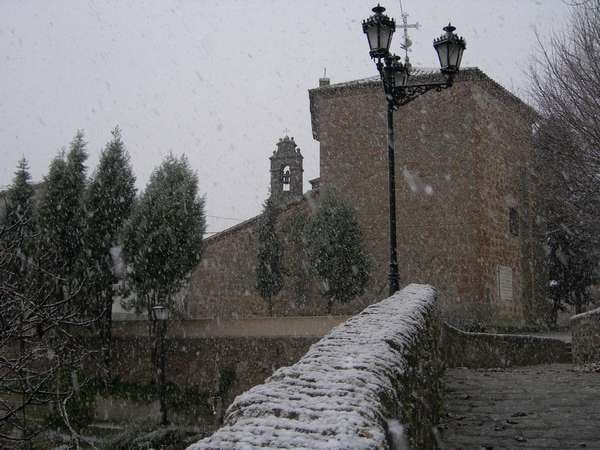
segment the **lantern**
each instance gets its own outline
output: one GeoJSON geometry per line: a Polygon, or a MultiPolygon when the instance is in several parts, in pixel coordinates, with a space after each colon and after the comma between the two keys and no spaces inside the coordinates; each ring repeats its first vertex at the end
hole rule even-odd
{"type": "Polygon", "coordinates": [[[376,14],[363,21],[363,31],[367,36],[368,41],[370,48],[370,54],[372,58],[382,58],[389,54],[389,49],[394,31],[395,31],[395,21],[383,14],[385,8],[379,5],[378,5],[371,10],[376,14]]]}
{"type": "Polygon", "coordinates": [[[152,312],[155,320],[160,321],[165,321],[169,319],[169,309],[167,306],[161,305],[157,305],[152,307],[152,312]]]}
{"type": "Polygon", "coordinates": [[[442,29],[447,33],[434,40],[433,45],[438,55],[442,73],[451,75],[456,73],[459,70],[463,52],[466,47],[466,43],[464,39],[453,33],[456,28],[450,24],[442,29]]]}

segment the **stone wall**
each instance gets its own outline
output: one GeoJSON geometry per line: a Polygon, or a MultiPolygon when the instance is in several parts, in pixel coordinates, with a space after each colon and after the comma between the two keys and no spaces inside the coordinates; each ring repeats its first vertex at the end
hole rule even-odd
{"type": "MultiPolygon", "coordinates": [[[[527,181],[529,165],[532,158],[531,129],[533,114],[529,108],[475,68],[462,71],[453,88],[440,92],[431,92],[404,106],[395,115],[397,193],[397,230],[400,279],[432,284],[438,288],[445,316],[457,321],[466,318],[487,322],[499,319],[525,320],[533,288],[529,264],[532,259],[530,185],[527,181]],[[512,270],[511,300],[501,300],[497,280],[498,265],[512,270]],[[509,208],[516,208],[521,221],[518,236],[509,232],[509,208]]],[[[359,222],[367,239],[367,251],[375,260],[374,277],[364,300],[366,304],[379,296],[381,288],[385,287],[388,261],[387,170],[385,100],[379,80],[363,80],[310,90],[313,133],[320,144],[321,187],[333,186],[350,200],[357,210],[359,222]]],[[[415,79],[429,81],[427,74],[415,79]]]]}
{"type": "MultiPolygon", "coordinates": [[[[191,423],[206,430],[213,430],[219,426],[225,409],[237,395],[262,382],[278,368],[293,364],[308,350],[310,346],[334,327],[347,320],[349,316],[324,316],[320,317],[267,317],[236,320],[170,320],[167,335],[167,381],[181,391],[178,395],[190,389],[203,397],[205,404],[182,408],[180,404],[169,405],[170,420],[175,423],[191,423]]],[[[144,320],[113,321],[112,375],[119,381],[119,395],[108,396],[104,392],[97,394],[94,404],[94,418],[99,421],[130,422],[133,416],[135,422],[157,422],[160,417],[157,401],[138,394],[139,390],[153,392],[155,370],[150,361],[153,342],[148,337],[148,322],[144,320]],[[137,397],[131,399],[127,389],[138,391],[137,397]]],[[[91,362],[87,372],[94,378],[97,370],[95,363],[91,362]]]]}
{"type": "MultiPolygon", "coordinates": [[[[295,363],[318,338],[314,337],[223,337],[187,338],[168,338],[167,343],[167,364],[166,375],[168,382],[183,386],[198,386],[212,395],[217,395],[220,390],[219,385],[225,381],[224,377],[230,378],[226,395],[220,401],[227,406],[235,396],[262,382],[278,368],[295,363]]],[[[152,342],[148,337],[138,336],[134,337],[115,337],[113,343],[113,353],[112,366],[113,374],[123,382],[129,383],[148,384],[153,382],[155,373],[151,363],[152,342]]]]}
{"type": "Polygon", "coordinates": [[[227,411],[224,426],[211,436],[190,447],[191,450],[208,449],[258,448],[350,448],[354,449],[381,448],[405,448],[407,436],[414,448],[434,448],[432,433],[440,409],[439,398],[440,369],[434,306],[436,298],[436,291],[429,286],[412,284],[388,299],[370,306],[323,338],[295,365],[277,370],[264,384],[255,387],[237,398],[227,411]]]}
{"type": "MultiPolygon", "coordinates": [[[[332,328],[350,318],[350,316],[301,316],[297,317],[266,317],[248,318],[235,320],[231,319],[216,320],[212,319],[180,320],[169,320],[167,335],[170,338],[236,337],[321,337],[328,333],[332,328]]],[[[128,321],[113,321],[113,335],[118,337],[147,336],[149,332],[147,320],[132,320],[128,321]]]]}
{"type": "Polygon", "coordinates": [[[573,362],[577,364],[583,364],[595,362],[600,362],[600,308],[598,308],[587,312],[573,316],[570,321],[570,325],[572,336],[572,340],[573,362]]]}
{"type": "Polygon", "coordinates": [[[442,351],[445,363],[449,367],[488,368],[495,368],[554,363],[571,363],[571,348],[569,344],[560,340],[551,338],[521,335],[479,333],[465,332],[445,323],[443,328],[442,351]]]}
{"type": "MultiPolygon", "coordinates": [[[[193,273],[188,294],[185,300],[188,316],[195,319],[204,318],[235,319],[251,317],[268,316],[267,302],[256,292],[256,253],[258,216],[245,222],[206,239],[202,261],[193,273]]],[[[321,299],[318,287],[310,273],[299,243],[301,238],[298,231],[302,221],[315,209],[315,193],[308,193],[304,199],[290,205],[279,214],[277,226],[282,236],[284,248],[284,263],[289,272],[285,279],[284,288],[273,300],[273,312],[275,316],[304,316],[323,315],[327,313],[326,302],[321,299]]],[[[335,305],[332,314],[351,314],[357,311],[345,305],[335,305]]]]}
{"type": "MultiPolygon", "coordinates": [[[[540,292],[533,280],[538,267],[532,233],[535,206],[533,199],[531,125],[534,118],[532,110],[477,69],[466,69],[460,73],[452,89],[428,93],[401,108],[395,115],[397,193],[397,230],[400,279],[432,284],[439,288],[441,308],[448,319],[459,324],[466,319],[481,322],[524,320],[535,317],[535,304],[540,292]],[[499,294],[498,267],[511,274],[512,282],[503,297],[499,294]],[[509,212],[512,207],[517,212],[518,232],[514,236],[509,230],[509,212]]],[[[368,254],[373,260],[372,277],[365,294],[345,305],[335,305],[333,314],[354,314],[386,295],[389,258],[387,171],[385,99],[379,81],[371,79],[320,87],[309,91],[313,135],[320,145],[320,189],[333,187],[355,207],[368,254]]],[[[206,249],[202,263],[193,274],[190,292],[187,299],[190,317],[236,318],[266,315],[266,303],[257,294],[255,288],[256,244],[256,218],[206,239],[206,249]]],[[[291,272],[307,279],[290,279],[274,303],[275,315],[316,315],[325,313],[325,306],[319,295],[319,286],[304,272],[306,265],[289,235],[285,231],[286,264],[291,272]]],[[[318,197],[312,190],[304,200],[289,206],[281,215],[281,230],[286,231],[297,213],[310,214],[318,197]]],[[[436,76],[419,74],[414,81],[429,81],[436,76]]]]}

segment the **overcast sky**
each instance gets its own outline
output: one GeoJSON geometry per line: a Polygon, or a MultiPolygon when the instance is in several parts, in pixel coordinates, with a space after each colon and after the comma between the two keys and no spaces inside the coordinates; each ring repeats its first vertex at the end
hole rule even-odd
{"type": "MultiPolygon", "coordinates": [[[[307,90],[316,86],[325,66],[333,83],[376,75],[360,22],[370,15],[374,2],[362,0],[180,0],[117,1],[101,0],[0,0],[0,186],[10,184],[17,161],[23,156],[29,159],[34,180],[42,180],[51,159],[71,140],[78,128],[85,129],[92,171],[114,125],[120,125],[141,190],[152,171],[169,151],[186,154],[199,177],[201,193],[206,194],[210,231],[217,231],[237,222],[213,216],[242,220],[257,214],[269,190],[269,160],[276,141],[286,133],[294,137],[305,158],[305,183],[318,175],[318,144],[312,138],[307,90]]],[[[438,65],[431,43],[450,19],[468,42],[462,66],[476,66],[517,95],[524,96],[527,85],[525,70],[537,46],[535,29],[543,38],[566,23],[569,8],[562,0],[403,0],[410,22],[419,22],[420,30],[410,32],[414,45],[410,55],[413,65],[433,67],[438,65]]],[[[400,21],[400,0],[383,1],[390,15],[400,21]]],[[[400,53],[398,32],[391,47],[400,53]]]]}

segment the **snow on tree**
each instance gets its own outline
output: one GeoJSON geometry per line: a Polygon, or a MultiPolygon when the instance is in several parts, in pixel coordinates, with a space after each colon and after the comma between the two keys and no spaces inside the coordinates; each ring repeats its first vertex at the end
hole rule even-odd
{"type": "Polygon", "coordinates": [[[70,420],[71,399],[79,395],[80,388],[85,382],[79,371],[83,362],[91,354],[83,340],[92,320],[82,314],[81,305],[78,301],[82,280],[76,276],[81,258],[82,229],[80,220],[83,216],[81,200],[85,181],[85,145],[82,132],[78,132],[72,144],[67,158],[62,154],[52,161],[38,210],[33,214],[33,189],[30,185],[26,162],[21,161],[13,184],[8,193],[7,220],[0,228],[0,295],[3,311],[0,317],[0,346],[3,350],[3,356],[0,360],[0,397],[13,400],[0,402],[0,435],[27,442],[43,429],[43,424],[27,416],[32,407],[52,403],[77,442],[78,434],[70,420]],[[16,280],[13,264],[17,255],[20,271],[16,280]]]}
{"type": "MultiPolygon", "coordinates": [[[[135,296],[134,305],[138,311],[146,311],[150,320],[152,307],[161,304],[173,307],[176,294],[185,286],[193,269],[201,260],[202,240],[205,229],[204,199],[198,197],[198,180],[196,175],[191,169],[185,156],[177,158],[170,154],[152,174],[145,191],[141,196],[125,232],[124,253],[128,268],[128,282],[135,296]]],[[[151,333],[155,333],[156,324],[151,319],[151,333]]]]}
{"type": "Polygon", "coordinates": [[[33,213],[34,206],[33,201],[34,190],[31,181],[27,160],[24,158],[19,161],[13,182],[7,191],[5,216],[2,222],[8,239],[12,241],[14,245],[5,266],[5,276],[9,277],[10,282],[18,291],[26,283],[27,271],[33,249],[34,228],[33,213]]]}
{"type": "Polygon", "coordinates": [[[135,178],[130,163],[129,156],[124,146],[119,128],[115,127],[112,133],[112,139],[101,153],[99,164],[89,183],[85,197],[86,221],[85,225],[86,275],[87,281],[85,287],[88,298],[93,304],[94,316],[100,317],[99,323],[105,367],[107,378],[110,373],[112,308],[114,292],[114,286],[120,281],[115,271],[112,253],[121,245],[123,227],[131,212],[136,193],[135,178]]]}
{"type": "Polygon", "coordinates": [[[334,302],[345,303],[362,294],[369,279],[370,261],[363,248],[362,234],[353,209],[351,205],[332,190],[327,190],[323,193],[315,214],[308,223],[305,231],[308,257],[313,271],[321,281],[321,293],[327,300],[327,310],[330,314],[334,302]]]}
{"type": "Polygon", "coordinates": [[[257,248],[256,287],[261,297],[267,301],[269,315],[273,316],[273,297],[277,295],[283,287],[285,270],[283,264],[284,247],[276,227],[278,211],[274,205],[272,199],[268,198],[264,205],[263,212],[259,220],[257,233],[258,237],[257,248]]]}
{"type": "Polygon", "coordinates": [[[17,169],[13,182],[7,191],[7,202],[4,223],[9,226],[14,223],[18,223],[24,226],[23,219],[26,219],[28,225],[33,226],[30,220],[33,209],[33,198],[34,190],[31,184],[31,176],[29,172],[29,166],[26,159],[22,158],[18,163],[17,169]]]}
{"type": "MultiPolygon", "coordinates": [[[[45,270],[64,281],[55,285],[55,292],[58,297],[67,296],[72,297],[71,302],[75,299],[75,293],[80,293],[82,285],[85,279],[84,254],[84,228],[85,216],[83,200],[85,186],[86,168],[84,164],[87,158],[83,132],[79,130],[70,145],[66,158],[62,152],[51,163],[48,175],[45,179],[44,188],[37,216],[38,230],[40,237],[41,262],[45,270]],[[64,289],[69,290],[67,295],[64,289]]],[[[77,309],[88,306],[82,303],[77,309]]],[[[79,301],[85,301],[80,296],[79,301]]]]}

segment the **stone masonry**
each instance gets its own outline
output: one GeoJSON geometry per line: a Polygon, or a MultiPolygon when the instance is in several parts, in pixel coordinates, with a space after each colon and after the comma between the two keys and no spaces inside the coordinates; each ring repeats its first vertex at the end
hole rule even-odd
{"type": "MultiPolygon", "coordinates": [[[[533,280],[530,272],[531,194],[527,180],[532,156],[531,127],[534,116],[529,107],[503,89],[477,69],[466,69],[459,76],[454,86],[446,91],[429,93],[400,108],[395,115],[396,145],[398,255],[401,281],[428,282],[439,288],[446,314],[450,316],[474,316],[515,319],[522,319],[533,300],[533,280]],[[501,266],[511,271],[512,281],[508,294],[500,298],[497,269],[501,266]],[[509,229],[510,208],[515,209],[520,220],[515,235],[509,229]]],[[[321,185],[334,187],[348,197],[357,209],[369,251],[377,263],[369,296],[374,297],[386,283],[388,255],[386,122],[384,97],[378,79],[359,81],[310,90],[314,138],[319,141],[321,153],[321,185]]],[[[434,75],[423,73],[414,82],[436,79],[434,75]]]]}
{"type": "Polygon", "coordinates": [[[600,307],[596,309],[573,316],[570,320],[570,326],[572,334],[573,361],[577,364],[588,364],[593,363],[600,364],[600,307]]]}
{"type": "MultiPolygon", "coordinates": [[[[407,422],[411,409],[410,395],[417,391],[419,382],[426,382],[429,390],[433,381],[426,378],[419,372],[411,373],[412,361],[419,360],[419,367],[426,365],[426,358],[438,353],[429,348],[429,353],[411,353],[427,348],[432,326],[436,293],[431,286],[411,284],[391,297],[369,307],[345,323],[337,327],[317,343],[295,365],[277,370],[264,384],[256,386],[238,397],[227,411],[223,427],[211,436],[189,447],[189,450],[258,448],[269,449],[351,449],[406,448],[398,444],[406,441],[407,435],[418,439],[418,430],[411,429],[407,422]]],[[[422,419],[425,414],[414,414],[422,419]]]]}
{"type": "MultiPolygon", "coordinates": [[[[401,284],[411,281],[432,284],[439,288],[444,315],[453,322],[470,321],[522,320],[535,317],[541,292],[536,286],[536,248],[531,244],[535,216],[534,191],[535,181],[530,172],[532,156],[531,129],[535,116],[530,108],[477,69],[465,69],[458,76],[454,86],[441,92],[429,92],[395,113],[396,145],[398,255],[401,284]]],[[[321,189],[334,188],[354,205],[364,238],[366,249],[373,262],[372,278],[364,296],[347,305],[335,306],[333,314],[352,314],[383,297],[387,291],[388,253],[388,210],[385,102],[380,83],[376,78],[323,86],[309,91],[313,133],[320,146],[320,179],[313,184],[321,189]]],[[[194,273],[187,303],[190,316],[232,318],[265,315],[267,305],[255,292],[256,222],[256,217],[206,240],[204,260],[194,273]]],[[[275,315],[322,315],[325,310],[319,298],[319,287],[309,276],[302,290],[288,285],[275,301],[275,315]]],[[[281,214],[281,229],[285,230],[296,213],[310,214],[318,197],[318,191],[311,191],[292,203],[281,214]]],[[[286,245],[286,259],[292,273],[305,264],[290,238],[286,245]]],[[[414,82],[437,79],[437,75],[421,72],[414,77],[414,82]]]]}

